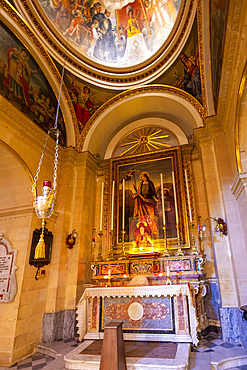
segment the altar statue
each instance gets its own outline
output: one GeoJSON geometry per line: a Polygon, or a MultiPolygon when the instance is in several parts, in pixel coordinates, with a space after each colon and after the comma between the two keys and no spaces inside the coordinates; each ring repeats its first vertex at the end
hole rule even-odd
{"type": "Polygon", "coordinates": [[[147,223],[145,222],[138,222],[137,225],[137,229],[139,229],[139,233],[136,235],[134,243],[134,248],[133,252],[153,252],[153,245],[152,240],[148,232],[147,231],[147,223]]]}

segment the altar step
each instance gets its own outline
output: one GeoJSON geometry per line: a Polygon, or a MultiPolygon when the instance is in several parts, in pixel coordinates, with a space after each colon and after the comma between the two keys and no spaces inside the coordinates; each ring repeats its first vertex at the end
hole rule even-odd
{"type": "MultiPolygon", "coordinates": [[[[187,368],[190,350],[190,344],[186,343],[150,342],[124,341],[127,367],[128,370],[144,370],[148,369],[155,370],[173,370],[177,369],[182,370],[186,370],[187,368]]],[[[66,369],[95,370],[99,370],[102,341],[86,340],[76,348],[69,353],[64,357],[66,369]]]]}

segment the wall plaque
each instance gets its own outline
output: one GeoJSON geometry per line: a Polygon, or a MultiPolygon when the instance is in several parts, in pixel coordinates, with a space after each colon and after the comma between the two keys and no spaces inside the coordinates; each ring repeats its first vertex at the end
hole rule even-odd
{"type": "Polygon", "coordinates": [[[15,272],[18,267],[15,265],[16,261],[17,251],[12,249],[11,245],[10,245],[9,241],[4,238],[2,233],[0,233],[0,302],[11,302],[14,300],[17,290],[17,283],[16,276],[15,272]]]}

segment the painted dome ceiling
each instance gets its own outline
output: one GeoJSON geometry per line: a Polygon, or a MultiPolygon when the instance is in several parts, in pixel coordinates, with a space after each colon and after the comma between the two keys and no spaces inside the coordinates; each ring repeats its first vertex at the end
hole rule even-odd
{"type": "Polygon", "coordinates": [[[49,18],[54,23],[58,31],[64,36],[69,38],[70,42],[74,44],[80,51],[82,55],[99,63],[105,66],[123,67],[136,65],[149,59],[154,53],[158,51],[168,37],[172,29],[177,18],[181,0],[173,1],[159,1],[157,5],[153,4],[158,1],[146,0],[115,1],[103,0],[100,2],[75,0],[74,2],[56,0],[48,1],[38,0],[49,18]]]}
{"type": "Polygon", "coordinates": [[[194,18],[195,8],[194,1],[176,0],[88,0],[21,0],[15,3],[17,7],[33,25],[39,33],[50,54],[61,64],[66,58],[66,68],[79,77],[99,86],[119,90],[151,82],[167,70],[171,64],[175,60],[185,43],[194,18]]]}

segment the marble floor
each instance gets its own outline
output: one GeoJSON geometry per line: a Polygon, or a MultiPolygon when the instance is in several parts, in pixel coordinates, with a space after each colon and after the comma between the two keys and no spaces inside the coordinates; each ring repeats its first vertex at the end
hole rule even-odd
{"type": "MultiPolygon", "coordinates": [[[[242,358],[238,363],[232,363],[226,364],[220,369],[243,370],[247,370],[247,349],[243,348],[240,344],[235,344],[224,342],[218,334],[214,333],[211,333],[200,340],[199,345],[191,349],[189,359],[188,370],[210,370],[220,368],[216,365],[225,359],[234,358],[242,358]],[[211,363],[213,364],[211,368],[211,363]]],[[[43,344],[39,346],[39,352],[38,352],[22,361],[9,367],[0,367],[0,370],[4,370],[8,369],[17,370],[23,369],[24,370],[36,370],[45,368],[47,370],[61,370],[65,369],[64,356],[76,348],[80,343],[76,337],[68,340],[62,340],[49,344],[43,344]]],[[[154,357],[152,361],[156,361],[154,357]]],[[[161,347],[164,344],[160,343],[161,347]]]]}

